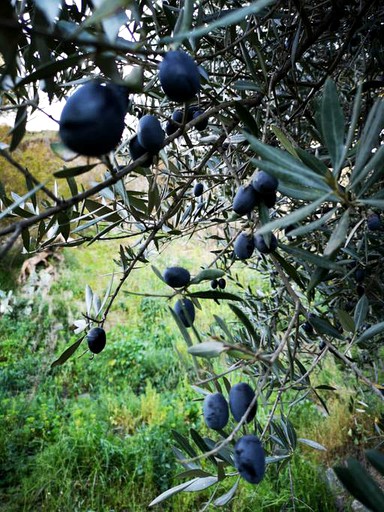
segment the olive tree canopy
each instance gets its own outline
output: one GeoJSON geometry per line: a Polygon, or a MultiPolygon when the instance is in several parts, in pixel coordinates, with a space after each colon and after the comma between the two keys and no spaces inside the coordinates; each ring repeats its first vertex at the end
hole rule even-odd
{"type": "MultiPolygon", "coordinates": [[[[219,340],[204,340],[194,327],[195,342],[183,322],[175,318],[196,359],[227,354],[229,362],[247,369],[257,388],[257,395],[273,398],[268,423],[257,427],[274,463],[290,458],[298,441],[288,419],[274,420],[285,389],[298,388],[302,396],[314,396],[323,403],[320,390],[313,389],[310,376],[328,354],[341,360],[346,372],[357,376],[356,386],[382,396],[377,378],[383,329],[383,228],[380,217],[384,204],[383,185],[384,71],[384,7],[382,1],[297,0],[217,1],[55,0],[2,0],[0,7],[0,77],[1,111],[14,113],[11,143],[0,142],[0,157],[26,178],[24,196],[0,187],[0,252],[2,256],[21,243],[28,254],[57,245],[72,246],[120,238],[120,277],[84,323],[84,331],[92,324],[103,326],[115,300],[137,265],[148,261],[149,248],[162,249],[170,240],[199,233],[215,244],[211,265],[178,292],[195,303],[205,300],[229,300],[240,326],[230,339],[224,330],[219,340]],[[91,79],[125,92],[127,101],[124,134],[114,150],[76,165],[70,162],[77,156],[60,142],[52,143],[52,151],[64,161],[54,173],[55,182],[43,183],[18,162],[15,151],[25,136],[27,119],[38,109],[42,90],[52,102],[67,98],[91,79]],[[234,243],[244,234],[255,243],[254,235],[262,236],[267,250],[253,250],[243,259],[246,265],[270,276],[273,291],[262,301],[244,289],[236,295],[218,290],[194,291],[194,284],[229,274],[237,258],[234,243]],[[159,64],[174,50],[182,50],[197,63],[201,90],[190,103],[178,103],[167,98],[159,78],[159,64]],[[277,200],[260,196],[245,214],[234,212],[232,203],[241,186],[246,190],[261,170],[278,179],[277,200]],[[153,114],[168,133],[159,152],[130,156],[140,117],[153,114]],[[78,178],[101,162],[105,170],[103,180],[80,188],[78,178]],[[166,126],[177,109],[183,113],[173,132],[166,126]],[[313,350],[307,348],[314,334],[321,345],[313,350]],[[205,188],[199,197],[192,192],[197,182],[205,188]],[[191,105],[201,113],[197,118],[188,114],[191,105]],[[146,183],[146,188],[136,188],[137,178],[146,183]]],[[[54,365],[62,364],[83,341],[84,332],[79,337],[54,365]]],[[[234,431],[221,441],[220,450],[230,445],[244,422],[240,420],[234,431]]],[[[211,391],[224,380],[212,374],[204,388],[211,391]]],[[[104,121],[106,138],[112,127],[106,109],[104,121]]],[[[193,485],[216,485],[217,477],[212,478],[193,485]]]]}

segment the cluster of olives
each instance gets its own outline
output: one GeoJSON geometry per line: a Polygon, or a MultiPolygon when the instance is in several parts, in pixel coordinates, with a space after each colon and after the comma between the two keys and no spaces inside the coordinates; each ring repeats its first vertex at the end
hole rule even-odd
{"type": "MultiPolygon", "coordinates": [[[[251,387],[246,383],[241,382],[231,387],[229,394],[229,405],[222,393],[216,393],[207,395],[203,404],[203,414],[205,422],[208,428],[215,430],[222,430],[228,423],[230,410],[235,421],[239,422],[244,415],[255,398],[255,393],[251,387]]],[[[265,455],[260,441],[255,435],[245,435],[236,442],[234,450],[234,458],[235,466],[241,475],[246,481],[256,484],[260,482],[264,476],[265,470],[265,455]]],[[[254,419],[257,411],[257,403],[256,400],[247,415],[246,422],[249,423],[254,419]]]]}
{"type": "MultiPolygon", "coordinates": [[[[168,136],[169,136],[176,132],[183,123],[184,112],[180,109],[176,109],[173,113],[170,120],[167,121],[165,130],[168,136]]],[[[186,123],[196,119],[202,115],[205,112],[196,105],[192,105],[188,107],[186,114],[186,123]]],[[[208,118],[205,118],[195,124],[195,128],[199,131],[202,131],[206,129],[208,125],[208,118]]]]}
{"type": "MultiPolygon", "coordinates": [[[[191,280],[191,276],[188,270],[182,267],[174,266],[176,267],[169,267],[164,271],[163,278],[166,284],[174,288],[182,288],[188,286],[191,280]]],[[[195,319],[195,308],[193,302],[187,298],[177,299],[175,304],[174,311],[185,327],[191,327],[195,319]]]]}
{"type": "MultiPolygon", "coordinates": [[[[129,106],[128,87],[112,83],[103,83],[97,79],[89,82],[79,88],[67,101],[63,109],[59,124],[59,131],[61,139],[67,147],[77,153],[87,156],[99,156],[107,153],[115,149],[121,139],[124,128],[124,120],[129,106]]],[[[179,103],[191,101],[200,90],[200,75],[198,67],[193,59],[187,54],[180,50],[167,52],[159,66],[159,81],[168,98],[179,103]]],[[[129,147],[132,158],[136,159],[146,153],[150,155],[143,166],[150,166],[154,156],[163,146],[165,134],[157,118],[151,115],[145,115],[140,119],[138,133],[130,140],[129,147]]],[[[197,106],[188,108],[188,115],[194,120],[203,113],[197,106]]],[[[198,130],[204,130],[207,126],[209,119],[205,119],[195,125],[198,130]]]]}
{"type": "Polygon", "coordinates": [[[258,171],[249,185],[239,187],[233,201],[233,210],[239,215],[244,215],[252,212],[252,211],[258,204],[263,203],[269,208],[272,208],[276,202],[276,194],[278,186],[278,180],[274,177],[263,171],[258,171]]]}
{"type": "Polygon", "coordinates": [[[153,158],[160,150],[163,146],[165,138],[165,134],[157,117],[153,115],[148,114],[140,117],[137,134],[129,141],[129,148],[131,157],[135,160],[148,152],[149,155],[143,164],[144,167],[149,167],[153,162],[153,158]]]}
{"type": "Polygon", "coordinates": [[[210,284],[212,289],[216,289],[218,288],[223,290],[226,286],[226,281],[224,278],[221,278],[217,279],[213,279],[210,284]]]}
{"type": "MultiPolygon", "coordinates": [[[[233,202],[233,210],[240,216],[251,213],[256,206],[263,202],[269,208],[273,207],[276,202],[276,194],[278,186],[278,180],[274,177],[263,171],[258,171],[254,177],[251,184],[244,186],[240,186],[235,195],[233,202]]],[[[276,250],[277,246],[277,238],[271,233],[269,236],[269,244],[263,235],[257,234],[250,234],[246,232],[241,232],[234,243],[234,253],[237,258],[241,260],[245,260],[251,257],[256,247],[261,254],[268,254],[276,250]]]]}
{"type": "Polygon", "coordinates": [[[235,241],[234,246],[234,252],[236,257],[241,260],[245,260],[251,257],[255,249],[256,248],[260,253],[264,254],[268,254],[273,252],[276,250],[278,243],[276,238],[274,234],[270,232],[270,240],[268,246],[264,235],[249,233],[242,231],[238,236],[235,241]]]}

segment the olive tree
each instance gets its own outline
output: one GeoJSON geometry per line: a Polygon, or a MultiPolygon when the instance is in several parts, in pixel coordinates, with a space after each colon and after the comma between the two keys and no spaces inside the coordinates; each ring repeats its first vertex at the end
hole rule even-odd
{"type": "MultiPolygon", "coordinates": [[[[179,435],[177,455],[191,478],[154,500],[152,506],[177,492],[216,488],[234,467],[245,476],[236,446],[261,458],[261,449],[240,435],[244,427],[263,444],[268,463],[287,464],[299,441],[282,401],[286,390],[297,390],[297,400],[312,396],[326,406],[319,390],[312,385],[311,376],[328,354],[340,360],[346,373],[356,377],[356,386],[383,398],[378,376],[382,370],[379,359],[384,322],[382,311],[383,269],[382,225],[384,152],[381,138],[384,125],[383,81],[384,65],[383,38],[384,7],[380,1],[258,0],[245,5],[234,1],[36,0],[3,0],[0,5],[1,109],[15,113],[10,146],[1,142],[0,155],[25,177],[26,191],[22,196],[1,189],[1,256],[21,244],[29,254],[51,247],[120,240],[119,264],[121,272],[100,301],[89,288],[83,321],[78,324],[78,338],[52,366],[64,363],[79,347],[91,327],[102,329],[115,301],[138,265],[150,264],[149,249],[166,250],[169,241],[199,233],[216,245],[211,264],[197,275],[171,286],[170,296],[181,296],[173,314],[194,358],[201,392],[211,398],[214,391],[230,393],[229,373],[241,371],[256,391],[229,431],[211,419],[206,424],[219,425],[218,437],[210,439],[191,433],[201,455],[179,435]],[[85,108],[61,125],[62,142],[52,144],[52,150],[63,159],[63,166],[55,172],[56,187],[47,187],[18,162],[13,153],[25,135],[27,119],[39,106],[40,91],[44,91],[52,102],[73,96],[89,85],[100,91],[111,87],[123,110],[122,119],[111,112],[113,100],[105,102],[101,122],[106,140],[95,140],[97,127],[90,122],[85,108]],[[262,300],[244,288],[237,295],[218,289],[195,291],[193,285],[230,276],[235,260],[270,276],[273,292],[262,300]],[[206,338],[193,326],[194,306],[205,300],[228,301],[239,323],[233,332],[222,321],[220,337],[206,338]],[[163,72],[162,65],[181,52],[188,57],[189,78],[198,70],[189,95],[190,81],[175,83],[180,64],[173,60],[163,72]],[[76,177],[91,170],[99,162],[105,167],[104,179],[80,190],[76,177]],[[74,139],[86,137],[92,149],[82,154],[93,159],[80,165],[70,164],[83,147],[68,147],[75,129],[74,139]],[[248,422],[247,416],[261,397],[269,406],[267,422],[248,422]],[[222,356],[229,366],[224,375],[216,375],[208,358],[222,356]],[[209,457],[215,470],[209,475],[198,466],[201,457],[209,457]],[[143,147],[145,125],[155,148],[143,147]],[[202,360],[211,374],[203,380],[198,373],[202,360]],[[136,178],[146,181],[146,190],[135,190],[136,178]],[[306,341],[316,339],[320,346],[308,352],[306,341]],[[111,134],[119,122],[123,123],[115,138],[111,134]],[[275,185],[264,190],[264,180],[275,185]]],[[[372,510],[383,510],[383,494],[353,459],[348,466],[338,468],[338,476],[372,510]]],[[[228,493],[210,500],[217,506],[224,505],[235,496],[238,479],[228,493]]],[[[378,451],[369,454],[375,467],[383,467],[378,451]]],[[[92,110],[92,94],[83,98],[92,110]]],[[[316,448],[312,440],[300,440],[316,448]]],[[[215,400],[207,398],[207,409],[215,400]]]]}

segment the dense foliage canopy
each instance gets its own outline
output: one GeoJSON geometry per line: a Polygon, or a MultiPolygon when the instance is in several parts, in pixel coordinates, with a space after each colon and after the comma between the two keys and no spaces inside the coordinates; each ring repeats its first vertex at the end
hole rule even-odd
{"type": "MultiPolygon", "coordinates": [[[[172,239],[198,234],[206,237],[213,248],[211,265],[169,295],[182,295],[198,308],[204,300],[229,300],[239,324],[234,333],[222,324],[222,335],[210,339],[197,331],[184,306],[175,317],[196,361],[225,354],[232,368],[250,377],[256,391],[255,399],[272,399],[268,423],[254,427],[270,455],[268,462],[284,463],[292,455],[298,439],[285,413],[290,409],[282,406],[285,390],[298,389],[297,400],[309,396],[326,406],[319,390],[312,387],[311,375],[328,355],[337,358],[356,379],[356,387],[381,397],[383,313],[383,226],[379,217],[384,206],[383,184],[384,160],[382,133],[384,126],[384,5],[378,0],[321,0],[258,0],[247,4],[238,1],[66,0],[2,0],[0,7],[0,78],[1,110],[16,113],[10,146],[0,142],[0,156],[26,177],[23,197],[0,187],[0,251],[3,256],[21,239],[26,252],[33,253],[47,247],[72,246],[120,238],[119,273],[102,301],[88,290],[85,320],[78,323],[78,339],[54,365],[64,363],[80,345],[90,327],[103,327],[115,300],[137,266],[149,262],[151,249],[167,250],[172,239]],[[76,154],[58,141],[51,149],[65,161],[55,173],[56,185],[42,183],[17,161],[13,153],[25,136],[27,120],[39,106],[40,91],[46,92],[51,102],[66,98],[92,78],[103,93],[112,85],[120,102],[112,117],[107,104],[69,119],[69,130],[76,126],[80,137],[92,137],[91,149],[82,153],[93,159],[71,166],[76,154]],[[232,264],[238,260],[270,277],[272,292],[261,300],[245,288],[235,295],[219,288],[208,291],[209,281],[231,275],[232,264]],[[198,66],[198,76],[184,82],[175,59],[166,71],[165,64],[174,50],[183,50],[198,66]],[[76,179],[101,161],[104,167],[104,179],[81,189],[76,179]],[[260,171],[278,179],[278,191],[262,191],[260,171]],[[118,126],[120,109],[124,108],[125,126],[121,140],[118,126]],[[110,151],[94,160],[94,146],[110,151]],[[166,80],[181,80],[176,94],[166,80]],[[207,291],[194,291],[194,285],[206,281],[207,291]],[[152,116],[156,116],[166,133],[165,139],[152,116]],[[99,124],[106,137],[97,141],[99,124]],[[148,125],[152,131],[148,141],[143,130],[148,125]],[[195,184],[202,183],[198,193],[193,193],[195,184]]],[[[201,490],[224,478],[223,467],[234,464],[229,450],[247,419],[242,417],[232,432],[225,432],[217,447],[202,439],[199,447],[215,456],[217,475],[195,475],[192,484],[182,484],[174,493],[192,485],[201,490]]],[[[207,361],[210,377],[199,386],[209,392],[224,390],[229,381],[216,375],[207,361]]],[[[382,510],[383,496],[376,488],[377,495],[357,496],[375,510],[382,510]]],[[[217,506],[233,498],[237,483],[232,492],[216,500],[217,506]]],[[[356,468],[339,472],[347,483],[356,468]]],[[[186,439],[178,439],[188,456],[192,456],[186,439]]],[[[193,76],[194,63],[186,64],[193,76]]]]}

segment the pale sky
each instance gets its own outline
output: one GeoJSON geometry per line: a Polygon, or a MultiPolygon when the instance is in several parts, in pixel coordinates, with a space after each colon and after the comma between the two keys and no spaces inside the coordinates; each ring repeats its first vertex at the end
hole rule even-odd
{"type": "MultiPolygon", "coordinates": [[[[27,127],[27,131],[42,131],[47,130],[54,131],[58,131],[59,127],[58,123],[51,119],[48,115],[52,116],[54,119],[59,120],[66,100],[57,101],[57,100],[49,104],[48,95],[40,90],[40,101],[39,106],[44,112],[37,110],[32,114],[28,115],[27,127]]],[[[0,111],[0,124],[5,124],[13,128],[16,114],[16,110],[0,111]]]]}
{"type": "MultiPolygon", "coordinates": [[[[34,131],[51,130],[58,131],[59,125],[42,112],[37,110],[33,114],[29,116],[27,124],[27,131],[34,131]]],[[[49,103],[47,94],[43,92],[40,92],[40,106],[44,111],[58,121],[60,118],[61,112],[65,104],[65,100],[59,101],[55,101],[50,104],[49,103]]]]}

